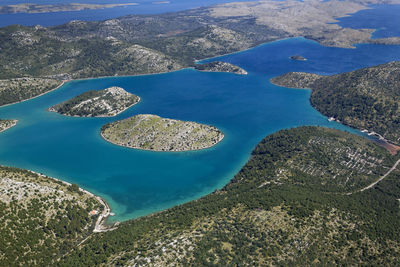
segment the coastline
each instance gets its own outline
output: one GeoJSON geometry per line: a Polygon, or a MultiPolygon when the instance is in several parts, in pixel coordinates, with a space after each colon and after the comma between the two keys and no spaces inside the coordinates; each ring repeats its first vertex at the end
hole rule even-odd
{"type": "Polygon", "coordinates": [[[114,142],[110,141],[104,137],[102,132],[100,129],[100,135],[104,141],[105,141],[114,145],[131,149],[135,149],[139,150],[155,152],[172,152],[176,153],[183,152],[188,152],[199,151],[207,149],[213,147],[218,144],[225,138],[225,135],[222,131],[222,136],[220,140],[218,140],[218,142],[210,146],[197,149],[187,150],[173,150],[169,151],[161,150],[148,149],[142,148],[130,147],[122,144],[118,144],[114,142]]]}
{"type": "Polygon", "coordinates": [[[19,120],[11,120],[13,121],[11,125],[8,127],[4,129],[0,130],[0,134],[1,133],[17,125],[18,121],[19,120]]]}
{"type": "MultiPolygon", "coordinates": [[[[396,155],[400,150],[400,145],[396,144],[390,140],[388,140],[378,133],[374,131],[372,131],[365,129],[361,129],[353,126],[341,121],[335,119],[334,121],[341,124],[352,128],[362,133],[366,133],[368,136],[372,136],[379,139],[375,139],[371,137],[364,137],[372,141],[378,145],[384,148],[388,151],[393,155],[396,155]]],[[[270,80],[274,79],[272,77],[269,81],[269,82],[274,85],[291,89],[298,90],[313,90],[310,88],[286,87],[275,83],[270,80]]],[[[312,104],[311,100],[311,96],[310,95],[309,101],[310,105],[316,110],[329,119],[331,116],[322,112],[316,107],[312,104]]]]}
{"type": "Polygon", "coordinates": [[[0,106],[0,108],[13,105],[16,104],[31,100],[39,97],[56,90],[63,86],[63,85],[72,80],[62,80],[61,84],[54,88],[50,90],[35,96],[27,99],[21,100],[16,102],[10,103],[3,105],[0,106]]]}
{"type": "Polygon", "coordinates": [[[133,106],[137,104],[141,101],[141,99],[140,97],[136,95],[138,97],[138,101],[135,103],[127,107],[121,111],[115,114],[116,115],[108,116],[104,115],[96,116],[87,116],[69,115],[60,113],[55,110],[51,107],[47,109],[47,111],[56,113],[61,115],[64,116],[78,118],[109,118],[114,117],[124,112],[133,106]]]}
{"type": "MultiPolygon", "coordinates": [[[[114,230],[119,223],[117,221],[111,228],[106,226],[106,222],[109,215],[110,217],[111,209],[106,201],[102,198],[80,187],[79,186],[79,191],[84,193],[94,198],[103,206],[103,210],[96,221],[95,226],[93,231],[94,233],[108,231],[114,230]]],[[[52,177],[33,171],[34,170],[24,169],[32,173],[40,176],[44,178],[50,179],[64,184],[68,186],[71,186],[72,184],[68,182],[52,177]]]]}

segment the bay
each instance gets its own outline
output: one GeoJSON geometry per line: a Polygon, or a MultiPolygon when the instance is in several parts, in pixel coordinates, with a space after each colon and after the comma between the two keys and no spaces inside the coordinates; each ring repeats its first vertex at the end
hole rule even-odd
{"type": "Polygon", "coordinates": [[[0,108],[0,118],[19,119],[18,125],[0,134],[0,164],[29,169],[71,182],[102,196],[108,201],[116,215],[112,220],[125,220],[138,217],[198,198],[224,186],[247,161],[252,150],[263,137],[280,129],[306,125],[320,125],[360,133],[335,122],[330,122],[309,104],[310,90],[290,89],[269,84],[269,79],[289,71],[300,71],[330,74],[348,71],[400,59],[400,46],[358,45],[356,49],[347,49],[326,47],[302,38],[293,38],[262,45],[243,52],[225,56],[218,59],[237,64],[248,71],[249,75],[238,75],[227,73],[206,73],[188,69],[165,74],[92,79],[69,82],[59,89],[43,96],[22,103],[0,108]],[[168,118],[193,121],[214,125],[223,131],[226,136],[222,142],[209,149],[190,152],[156,152],[136,150],[113,145],[100,138],[99,131],[103,124],[138,114],[148,113],[168,118]],[[141,97],[142,101],[125,112],[113,118],[72,118],[45,111],[49,107],[91,89],[102,89],[111,86],[120,86],[141,97]],[[308,61],[295,61],[288,58],[296,53],[305,56],[308,61]]]}

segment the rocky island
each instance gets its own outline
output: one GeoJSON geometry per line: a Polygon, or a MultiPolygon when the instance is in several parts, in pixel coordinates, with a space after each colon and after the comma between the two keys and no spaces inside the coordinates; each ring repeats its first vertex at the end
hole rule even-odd
{"type": "Polygon", "coordinates": [[[127,119],[107,124],[102,127],[101,132],[101,136],[106,140],[117,145],[133,148],[157,151],[183,151],[196,150],[208,148],[216,144],[222,140],[225,135],[215,127],[197,123],[163,118],[155,115],[144,114],[134,116],[127,119]]]}
{"type": "Polygon", "coordinates": [[[237,74],[245,75],[249,74],[243,69],[238,66],[229,63],[217,61],[213,62],[201,64],[196,64],[194,67],[196,70],[210,72],[227,72],[237,74]]]}
{"type": "Polygon", "coordinates": [[[111,87],[101,90],[92,90],[84,93],[62,103],[55,105],[49,108],[49,111],[56,112],[67,116],[88,117],[110,117],[118,115],[130,107],[136,104],[140,101],[139,97],[126,91],[122,88],[118,87],[111,87]]]}
{"type": "Polygon", "coordinates": [[[392,62],[337,75],[327,76],[322,76],[314,74],[297,72],[293,72],[271,79],[273,83],[281,86],[299,88],[311,88],[312,92],[310,100],[312,105],[323,114],[353,127],[367,131],[381,138],[384,138],[395,144],[400,144],[400,67],[400,62],[392,62]]]}
{"type": "Polygon", "coordinates": [[[300,61],[304,61],[308,60],[304,57],[300,55],[293,55],[295,56],[291,56],[290,59],[300,61]]]}
{"type": "Polygon", "coordinates": [[[2,132],[16,125],[18,121],[16,120],[4,120],[0,119],[0,132],[2,132]]]}

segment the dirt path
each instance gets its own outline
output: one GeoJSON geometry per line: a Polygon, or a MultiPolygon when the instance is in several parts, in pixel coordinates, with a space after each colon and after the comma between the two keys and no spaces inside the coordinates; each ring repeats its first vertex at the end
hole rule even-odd
{"type": "Polygon", "coordinates": [[[353,193],[362,192],[373,187],[382,180],[387,177],[390,173],[394,171],[400,163],[400,158],[399,161],[398,159],[394,165],[393,165],[391,169],[390,169],[382,176],[376,181],[365,187],[361,189],[354,192],[347,193],[346,195],[352,195],[353,193]]]}

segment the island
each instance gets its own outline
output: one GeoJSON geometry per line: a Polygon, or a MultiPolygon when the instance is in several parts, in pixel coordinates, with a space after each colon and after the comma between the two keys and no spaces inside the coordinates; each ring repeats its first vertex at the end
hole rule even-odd
{"type": "Polygon", "coordinates": [[[0,133],[16,125],[18,121],[19,120],[6,120],[0,119],[0,133]]]}
{"type": "Polygon", "coordinates": [[[135,266],[242,266],[245,261],[252,266],[296,266],[331,265],[398,265],[400,242],[398,231],[400,227],[399,212],[400,179],[399,158],[391,155],[384,149],[366,138],[337,130],[319,127],[300,127],[280,131],[264,138],[253,151],[249,160],[227,185],[211,194],[191,202],[121,224],[116,230],[99,235],[93,235],[80,246],[74,247],[72,251],[60,260],[61,266],[86,266],[109,265],[135,266]]]}
{"type": "Polygon", "coordinates": [[[224,138],[224,134],[215,127],[198,123],[164,118],[155,115],[145,114],[140,114],[120,121],[114,122],[104,125],[101,129],[101,136],[106,140],[114,144],[131,148],[156,151],[185,151],[205,149],[215,145],[224,138]]]}
{"type": "Polygon", "coordinates": [[[124,90],[122,87],[112,87],[101,90],[90,90],[71,99],[51,107],[47,110],[69,116],[82,117],[110,117],[118,115],[130,107],[136,104],[140,101],[139,97],[124,90]]]}
{"type": "Polygon", "coordinates": [[[295,56],[291,56],[290,59],[300,61],[304,61],[308,60],[304,57],[300,55],[293,55],[295,56]]]}
{"type": "Polygon", "coordinates": [[[300,88],[311,88],[312,92],[310,100],[312,105],[323,114],[330,118],[330,120],[338,120],[343,123],[367,132],[382,139],[386,139],[395,145],[400,145],[400,62],[390,62],[385,64],[361,69],[351,72],[328,76],[323,76],[309,73],[293,72],[282,75],[271,79],[272,83],[282,86],[300,88]]]}
{"type": "Polygon", "coordinates": [[[211,62],[202,64],[196,64],[194,67],[196,70],[210,72],[226,72],[243,75],[247,75],[249,73],[243,69],[238,66],[234,65],[230,63],[218,61],[213,61],[215,62],[211,62]]]}

